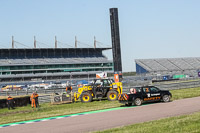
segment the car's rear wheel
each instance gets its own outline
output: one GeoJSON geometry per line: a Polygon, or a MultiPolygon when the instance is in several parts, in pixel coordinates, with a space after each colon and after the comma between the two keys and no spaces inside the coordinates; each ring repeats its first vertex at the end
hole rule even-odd
{"type": "Polygon", "coordinates": [[[134,105],[139,106],[142,104],[142,100],[140,98],[136,98],[134,101],[134,105]]]}
{"type": "Polygon", "coordinates": [[[165,95],[162,97],[162,101],[165,102],[170,102],[170,96],[169,95],[165,95]]]}

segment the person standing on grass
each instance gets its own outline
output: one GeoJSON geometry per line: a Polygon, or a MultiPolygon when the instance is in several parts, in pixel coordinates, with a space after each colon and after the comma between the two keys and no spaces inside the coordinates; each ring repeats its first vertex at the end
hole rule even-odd
{"type": "Polygon", "coordinates": [[[9,111],[11,107],[13,110],[14,108],[14,103],[15,103],[13,98],[9,95],[8,94],[7,103],[9,111]]]}
{"type": "Polygon", "coordinates": [[[68,93],[68,94],[72,92],[72,86],[70,85],[66,87],[66,93],[68,93]]]}
{"type": "Polygon", "coordinates": [[[39,107],[39,103],[38,99],[39,95],[38,96],[37,92],[34,93],[35,97],[35,100],[36,108],[39,107]]]}
{"type": "Polygon", "coordinates": [[[32,108],[35,107],[36,109],[36,105],[35,98],[36,100],[35,93],[35,92],[33,92],[30,98],[31,102],[32,108]]]}

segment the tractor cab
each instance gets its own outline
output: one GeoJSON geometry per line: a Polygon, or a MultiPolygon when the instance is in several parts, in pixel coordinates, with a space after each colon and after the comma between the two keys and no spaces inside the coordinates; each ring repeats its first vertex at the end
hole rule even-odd
{"type": "Polygon", "coordinates": [[[110,79],[94,79],[93,81],[93,85],[96,86],[103,86],[104,87],[109,86],[114,82],[110,79]]]}
{"type": "Polygon", "coordinates": [[[95,98],[102,99],[100,98],[106,97],[106,95],[109,90],[112,86],[112,80],[110,79],[95,79],[94,82],[92,89],[93,93],[95,98]]]}

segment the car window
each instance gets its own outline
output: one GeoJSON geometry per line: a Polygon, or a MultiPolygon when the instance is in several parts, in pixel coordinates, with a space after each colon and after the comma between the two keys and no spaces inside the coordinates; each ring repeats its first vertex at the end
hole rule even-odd
{"type": "Polygon", "coordinates": [[[144,87],[143,90],[143,91],[147,93],[150,92],[148,87],[144,87]]]}
{"type": "Polygon", "coordinates": [[[141,92],[141,88],[139,87],[134,88],[136,89],[136,92],[141,92]]]}
{"type": "Polygon", "coordinates": [[[152,92],[158,92],[159,90],[159,89],[155,87],[151,87],[150,90],[152,92]]]}

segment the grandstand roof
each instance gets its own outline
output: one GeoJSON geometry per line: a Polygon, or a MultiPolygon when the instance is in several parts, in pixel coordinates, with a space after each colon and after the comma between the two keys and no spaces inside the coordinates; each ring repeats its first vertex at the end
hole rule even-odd
{"type": "Polygon", "coordinates": [[[13,51],[20,50],[47,50],[45,49],[52,50],[61,49],[66,50],[66,49],[70,50],[79,49],[97,49],[104,50],[111,49],[111,47],[107,47],[103,48],[1,48],[0,50],[15,50],[13,51]]]}
{"type": "Polygon", "coordinates": [[[0,58],[3,59],[14,59],[19,58],[17,59],[24,58],[52,58],[69,57],[90,57],[98,55],[102,55],[102,51],[105,50],[112,49],[110,48],[16,48],[18,49],[15,48],[11,49],[0,49],[0,58]]]}
{"type": "Polygon", "coordinates": [[[136,64],[140,66],[145,69],[145,70],[149,72],[162,71],[175,71],[192,70],[196,70],[200,69],[200,57],[189,57],[185,58],[170,58],[154,59],[137,59],[135,60],[136,64]]]}

